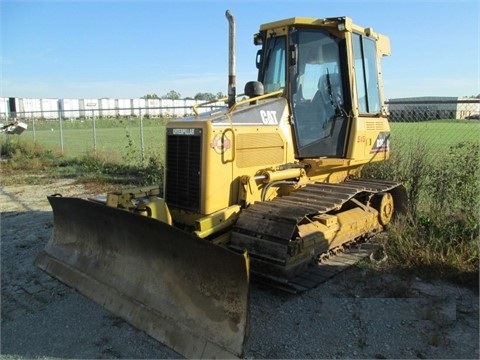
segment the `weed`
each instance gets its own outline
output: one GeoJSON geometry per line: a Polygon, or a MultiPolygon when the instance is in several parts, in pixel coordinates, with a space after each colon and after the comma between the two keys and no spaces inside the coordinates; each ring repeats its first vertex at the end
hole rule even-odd
{"type": "MultiPolygon", "coordinates": [[[[136,163],[119,163],[118,159],[114,159],[109,153],[97,151],[89,151],[78,157],[72,158],[65,157],[35,144],[30,140],[17,138],[13,141],[9,140],[1,143],[2,157],[6,160],[1,163],[3,173],[20,170],[30,172],[46,172],[52,177],[56,176],[71,177],[81,180],[113,183],[131,186],[161,185],[163,180],[163,166],[160,160],[154,156],[149,157],[147,166],[136,163]]],[[[22,180],[30,183],[42,182],[38,176],[27,176],[22,180]]]]}
{"type": "Polygon", "coordinates": [[[392,153],[389,160],[383,162],[370,164],[364,168],[362,176],[372,178],[385,179],[401,181],[406,186],[409,201],[410,213],[415,215],[424,189],[427,182],[427,175],[431,170],[431,164],[427,155],[428,151],[424,142],[417,140],[407,147],[403,147],[401,151],[396,151],[392,153]]]}
{"type": "Polygon", "coordinates": [[[477,218],[479,213],[480,186],[478,179],[480,178],[479,143],[460,143],[449,148],[448,154],[444,158],[442,165],[433,170],[429,182],[428,186],[432,209],[437,212],[456,213],[462,213],[466,215],[476,215],[477,218]]]}
{"type": "Polygon", "coordinates": [[[412,147],[410,152],[406,154],[406,165],[404,169],[405,171],[403,179],[406,187],[408,190],[408,196],[411,213],[415,216],[417,213],[417,209],[421,193],[424,187],[427,178],[425,175],[429,173],[430,169],[430,165],[425,154],[427,152],[426,145],[422,142],[419,141],[412,147]]]}
{"type": "Polygon", "coordinates": [[[426,162],[431,156],[421,143],[417,142],[410,150],[392,154],[392,158],[384,163],[368,165],[365,174],[369,177],[403,180],[409,194],[410,210],[407,215],[398,217],[388,228],[389,240],[386,245],[390,266],[396,266],[415,273],[417,275],[432,278],[440,278],[478,287],[479,243],[480,185],[478,181],[480,174],[478,163],[479,153],[479,142],[453,144],[440,162],[426,162]]]}
{"type": "Polygon", "coordinates": [[[134,164],[138,162],[139,156],[138,151],[138,147],[136,146],[132,136],[131,135],[129,130],[125,125],[125,135],[127,142],[127,144],[125,145],[123,154],[122,159],[124,164],[134,164]]]}
{"type": "Polygon", "coordinates": [[[163,178],[164,170],[163,166],[159,161],[157,157],[149,157],[147,166],[144,168],[143,179],[144,183],[141,185],[146,185],[163,184],[163,178]]]}
{"type": "Polygon", "coordinates": [[[1,142],[1,149],[0,154],[2,158],[8,160],[8,169],[15,170],[41,170],[49,166],[50,163],[61,155],[52,150],[46,149],[39,145],[34,143],[30,140],[29,140],[15,136],[6,135],[1,142]]]}

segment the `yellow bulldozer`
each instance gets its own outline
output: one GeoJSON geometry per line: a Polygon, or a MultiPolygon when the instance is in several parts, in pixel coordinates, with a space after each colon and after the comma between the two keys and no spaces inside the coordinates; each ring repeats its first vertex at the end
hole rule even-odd
{"type": "Polygon", "coordinates": [[[232,13],[226,12],[229,25],[229,57],[228,96],[218,108],[206,113],[193,109],[195,116],[172,120],[166,125],[165,176],[162,186],[118,190],[103,196],[85,199],[49,196],[54,218],[53,235],[36,260],[36,265],[186,357],[219,358],[242,356],[249,329],[249,278],[295,293],[308,290],[372,252],[366,239],[383,230],[395,214],[406,210],[406,191],[400,182],[360,178],[360,171],[365,164],[388,159],[390,147],[390,131],[383,99],[380,59],[390,53],[389,39],[373,30],[355,25],[349,17],[324,18],[320,19],[295,17],[264,24],[254,36],[254,44],[260,46],[256,58],[259,79],[246,83],[243,95],[236,93],[235,55],[235,23],[232,13]]]}

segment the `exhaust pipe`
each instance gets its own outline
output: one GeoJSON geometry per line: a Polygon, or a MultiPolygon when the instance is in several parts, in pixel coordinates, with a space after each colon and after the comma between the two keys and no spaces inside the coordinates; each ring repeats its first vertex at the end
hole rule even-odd
{"type": "Polygon", "coordinates": [[[236,101],[236,84],[235,61],[236,57],[235,50],[235,22],[233,14],[228,9],[225,14],[229,23],[229,64],[228,87],[228,106],[229,108],[233,107],[236,101]]]}

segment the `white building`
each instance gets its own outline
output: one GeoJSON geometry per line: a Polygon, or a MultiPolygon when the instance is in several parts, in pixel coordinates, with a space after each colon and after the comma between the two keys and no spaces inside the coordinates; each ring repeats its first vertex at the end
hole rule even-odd
{"type": "Polygon", "coordinates": [[[480,114],[480,99],[476,98],[462,97],[413,97],[409,98],[404,98],[388,99],[387,104],[390,121],[422,121],[440,119],[465,119],[472,118],[480,114]]]}

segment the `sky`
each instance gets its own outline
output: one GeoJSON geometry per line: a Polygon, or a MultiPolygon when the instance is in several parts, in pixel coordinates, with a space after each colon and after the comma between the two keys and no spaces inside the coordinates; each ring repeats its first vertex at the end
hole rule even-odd
{"type": "Polygon", "coordinates": [[[139,98],[147,94],[164,95],[173,90],[183,97],[193,97],[198,93],[228,93],[228,23],[224,13],[229,8],[236,20],[236,53],[237,93],[242,93],[245,82],[257,79],[255,61],[257,48],[253,43],[253,35],[262,23],[298,16],[318,18],[348,16],[358,25],[371,28],[390,37],[392,55],[383,59],[382,66],[386,98],[429,96],[469,96],[480,94],[480,52],[479,47],[480,21],[480,0],[466,0],[435,1],[421,0],[328,0],[209,0],[148,0],[127,1],[123,0],[54,0],[46,1],[0,0],[0,97],[41,98],[139,98]]]}

